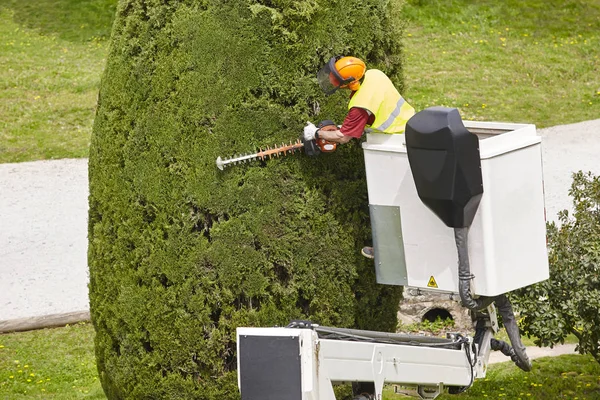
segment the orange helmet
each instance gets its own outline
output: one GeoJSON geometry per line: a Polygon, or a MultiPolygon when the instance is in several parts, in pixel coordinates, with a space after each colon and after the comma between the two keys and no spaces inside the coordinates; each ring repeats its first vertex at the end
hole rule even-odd
{"type": "Polygon", "coordinates": [[[366,70],[366,65],[361,59],[350,56],[344,57],[335,57],[330,59],[328,63],[319,72],[317,76],[320,85],[326,95],[333,94],[339,88],[348,88],[353,91],[357,90],[360,86],[360,79],[363,77],[366,70]]]}

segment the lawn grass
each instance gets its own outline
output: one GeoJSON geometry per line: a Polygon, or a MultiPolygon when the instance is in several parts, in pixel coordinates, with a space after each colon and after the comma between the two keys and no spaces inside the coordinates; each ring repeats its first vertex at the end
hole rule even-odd
{"type": "MultiPolygon", "coordinates": [[[[535,123],[539,128],[599,118],[600,114],[600,0],[578,1],[574,0],[482,1],[452,0],[407,0],[403,12],[407,19],[405,72],[406,80],[405,96],[418,110],[434,105],[457,107],[465,119],[535,123]]],[[[90,136],[100,79],[108,49],[108,41],[117,0],[0,0],[0,163],[87,156],[90,136]]]]}
{"type": "Polygon", "coordinates": [[[92,325],[87,323],[58,328],[0,335],[0,399],[9,399],[13,400],[26,399],[102,399],[106,398],[98,380],[93,347],[94,331],[92,325]]]}
{"type": "MultiPolygon", "coordinates": [[[[442,395],[436,399],[441,400],[449,400],[453,399],[462,400],[502,399],[513,400],[554,400],[558,399],[581,400],[595,400],[600,399],[600,365],[589,355],[563,355],[558,357],[546,357],[533,360],[533,370],[528,373],[523,372],[511,362],[506,362],[492,365],[487,372],[486,378],[475,381],[472,387],[462,394],[458,395],[442,395]]],[[[393,386],[388,386],[384,393],[384,400],[406,399],[406,397],[393,394],[393,386]]]]}
{"type": "MultiPolygon", "coordinates": [[[[92,325],[87,322],[66,327],[0,335],[0,399],[12,399],[105,399],[97,375],[95,364],[93,344],[94,331],[92,325]]],[[[557,357],[547,357],[533,360],[533,370],[529,373],[524,373],[510,362],[491,365],[486,379],[475,381],[474,385],[465,393],[458,396],[443,395],[440,400],[459,399],[471,400],[490,399],[537,399],[541,400],[560,399],[600,399],[600,366],[591,356],[575,355],[565,355],[557,357]]],[[[406,398],[393,394],[393,387],[388,386],[385,391],[384,400],[392,400],[406,398]]]]}
{"type": "Polygon", "coordinates": [[[408,19],[405,42],[406,60],[405,64],[406,88],[403,95],[419,110],[435,104],[458,108],[464,119],[533,123],[539,128],[600,118],[600,0],[579,1],[575,0],[508,0],[504,1],[482,0],[476,2],[465,0],[407,0],[403,13],[408,19]]]}
{"type": "Polygon", "coordinates": [[[116,2],[111,0],[1,0],[0,5],[0,163],[62,158],[87,157],[88,149],[101,73],[104,67],[108,41],[116,2]]]}

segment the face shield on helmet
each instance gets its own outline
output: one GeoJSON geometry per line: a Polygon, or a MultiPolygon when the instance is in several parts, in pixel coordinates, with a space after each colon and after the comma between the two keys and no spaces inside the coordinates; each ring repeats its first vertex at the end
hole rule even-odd
{"type": "Polygon", "coordinates": [[[330,95],[334,93],[337,89],[354,81],[355,79],[352,77],[345,79],[340,75],[335,66],[335,64],[338,58],[334,58],[336,57],[330,59],[328,63],[318,72],[317,76],[318,82],[321,88],[326,95],[330,95]]]}

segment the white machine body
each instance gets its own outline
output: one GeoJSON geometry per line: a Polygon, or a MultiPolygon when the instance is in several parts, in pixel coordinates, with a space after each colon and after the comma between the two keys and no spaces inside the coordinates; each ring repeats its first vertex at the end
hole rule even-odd
{"type": "Polygon", "coordinates": [[[293,328],[237,328],[238,384],[243,400],[336,400],[332,385],[353,382],[374,382],[376,398],[381,399],[384,382],[417,387],[425,393],[424,388],[430,395],[420,394],[424,398],[434,398],[447,386],[468,387],[473,379],[485,376],[485,372],[475,370],[464,349],[465,343],[454,349],[406,344],[395,344],[372,341],[363,341],[320,338],[314,330],[293,328]]]}
{"type": "MultiPolygon", "coordinates": [[[[471,283],[472,294],[482,296],[496,296],[549,278],[541,152],[541,137],[537,135],[535,125],[464,121],[465,128],[479,137],[483,189],[483,195],[469,233],[469,248],[470,268],[474,278],[471,283]]],[[[363,143],[378,283],[398,285],[448,292],[458,292],[458,259],[453,228],[447,227],[418,197],[408,159],[404,135],[368,134],[367,141],[363,143]]]]}

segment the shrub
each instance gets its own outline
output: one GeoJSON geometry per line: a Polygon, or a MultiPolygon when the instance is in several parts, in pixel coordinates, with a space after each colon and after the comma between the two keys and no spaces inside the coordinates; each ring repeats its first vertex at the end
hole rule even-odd
{"type": "Polygon", "coordinates": [[[550,270],[550,279],[532,286],[517,291],[514,297],[515,302],[522,315],[521,324],[524,333],[535,336],[537,345],[546,346],[564,342],[566,336],[573,333],[579,341],[578,347],[581,354],[589,353],[600,363],[600,266],[600,177],[581,172],[575,174],[570,194],[573,198],[574,214],[571,218],[566,210],[559,214],[560,226],[553,223],[548,224],[548,235],[550,270]]]}
{"type": "Polygon", "coordinates": [[[214,159],[297,138],[306,120],[343,117],[347,98],[341,93],[325,99],[319,91],[315,72],[331,55],[351,53],[366,60],[369,67],[383,69],[401,87],[401,28],[397,2],[380,0],[356,1],[295,0],[261,1],[155,1],[129,0],[119,2],[106,68],[102,80],[90,152],[89,242],[90,304],[96,335],[96,354],[102,386],[110,399],[176,398],[237,399],[235,372],[235,329],[239,326],[285,325],[291,318],[307,318],[324,325],[394,331],[400,289],[375,285],[372,263],[362,259],[357,250],[370,240],[365,176],[361,149],[357,143],[345,145],[336,153],[311,159],[302,154],[218,172],[214,159]]]}

